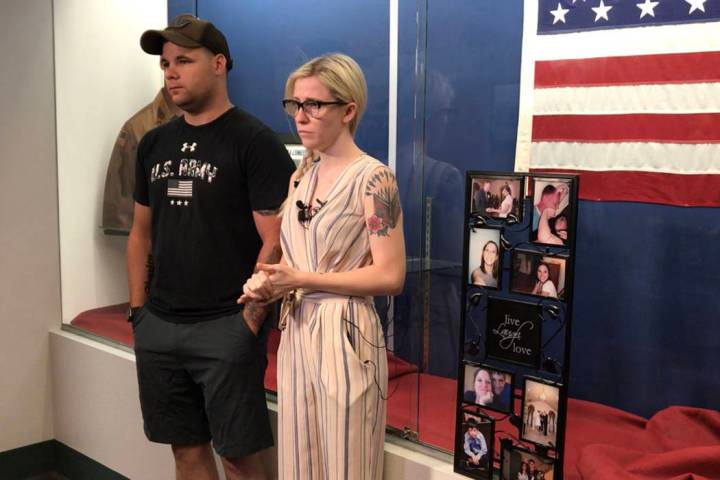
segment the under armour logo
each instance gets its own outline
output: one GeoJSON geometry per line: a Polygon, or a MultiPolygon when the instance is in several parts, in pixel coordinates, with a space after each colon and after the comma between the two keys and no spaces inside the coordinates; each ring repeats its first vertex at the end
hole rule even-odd
{"type": "Polygon", "coordinates": [[[194,152],[196,147],[197,147],[197,142],[193,142],[192,144],[187,144],[189,143],[185,142],[182,147],[180,151],[185,152],[189,150],[190,152],[194,152]]]}

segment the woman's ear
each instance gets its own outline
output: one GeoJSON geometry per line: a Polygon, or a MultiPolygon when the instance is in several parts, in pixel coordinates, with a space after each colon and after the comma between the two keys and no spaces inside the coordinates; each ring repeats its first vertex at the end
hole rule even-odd
{"type": "Polygon", "coordinates": [[[357,105],[353,102],[351,102],[346,105],[345,106],[345,113],[343,117],[343,123],[349,124],[355,117],[357,112],[357,105]]]}

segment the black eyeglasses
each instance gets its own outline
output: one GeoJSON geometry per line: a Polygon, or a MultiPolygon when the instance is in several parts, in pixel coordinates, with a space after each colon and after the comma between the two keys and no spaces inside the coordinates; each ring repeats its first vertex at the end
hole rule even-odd
{"type": "Polygon", "coordinates": [[[349,102],[339,101],[332,101],[332,102],[309,99],[301,102],[291,99],[284,99],[282,102],[283,108],[290,117],[295,117],[299,110],[301,109],[308,115],[315,118],[320,114],[321,107],[332,105],[345,105],[349,102]]]}

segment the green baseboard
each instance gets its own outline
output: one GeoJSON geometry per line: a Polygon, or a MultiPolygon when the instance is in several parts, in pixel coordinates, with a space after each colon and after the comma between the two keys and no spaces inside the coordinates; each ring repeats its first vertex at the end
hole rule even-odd
{"type": "Polygon", "coordinates": [[[56,440],[51,440],[3,452],[0,452],[0,478],[4,480],[23,480],[44,475],[58,474],[71,480],[128,480],[127,478],[92,459],[56,440]]]}

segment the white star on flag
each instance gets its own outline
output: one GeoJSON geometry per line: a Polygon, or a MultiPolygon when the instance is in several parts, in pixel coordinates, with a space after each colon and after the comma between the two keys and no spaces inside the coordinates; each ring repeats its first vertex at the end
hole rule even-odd
{"type": "Polygon", "coordinates": [[[654,17],[654,9],[659,3],[659,1],[655,1],[645,0],[645,2],[636,4],[636,5],[641,11],[640,16],[641,20],[645,15],[649,15],[654,17]]]}
{"type": "Polygon", "coordinates": [[[189,201],[185,200],[184,203],[185,206],[188,206],[189,205],[189,201]]]}
{"type": "Polygon", "coordinates": [[[562,8],[560,3],[558,2],[556,10],[550,11],[550,13],[554,16],[553,25],[557,23],[559,21],[563,23],[566,23],[565,16],[569,10],[570,9],[564,9],[562,8]]]}
{"type": "MultiPolygon", "coordinates": [[[[595,22],[602,18],[609,21],[608,15],[609,9],[610,11],[614,6],[607,6],[604,4],[604,0],[601,0],[598,7],[592,7],[592,10],[596,13],[595,22]]],[[[704,1],[706,0],[701,0],[704,1]]]]}
{"type": "Polygon", "coordinates": [[[704,3],[708,0],[685,0],[691,7],[688,14],[692,14],[695,10],[700,10],[705,13],[704,3]]]}

